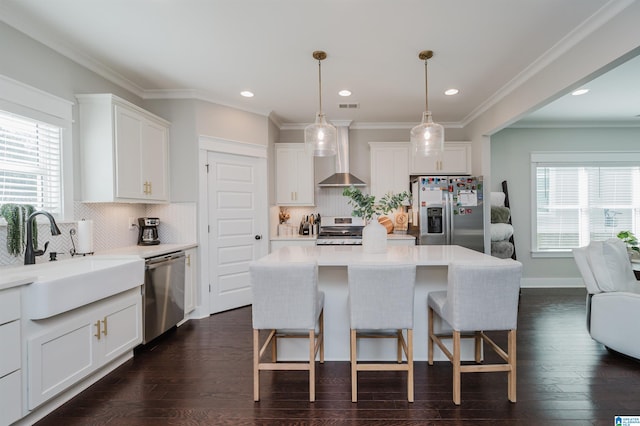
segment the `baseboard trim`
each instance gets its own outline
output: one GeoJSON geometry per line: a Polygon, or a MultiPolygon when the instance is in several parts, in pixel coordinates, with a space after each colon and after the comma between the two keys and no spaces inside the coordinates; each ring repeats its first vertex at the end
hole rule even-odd
{"type": "Polygon", "coordinates": [[[557,278],[553,277],[547,278],[529,278],[523,277],[521,281],[521,287],[524,288],[584,288],[585,286],[583,280],[580,278],[557,278]]]}

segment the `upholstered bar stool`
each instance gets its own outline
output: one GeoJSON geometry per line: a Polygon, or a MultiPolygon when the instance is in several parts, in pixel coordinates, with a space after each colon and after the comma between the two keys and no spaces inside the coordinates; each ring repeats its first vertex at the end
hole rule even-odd
{"type": "Polygon", "coordinates": [[[249,269],[253,296],[252,316],[253,326],[254,401],[260,401],[260,370],[309,370],[309,401],[315,401],[315,362],[319,351],[319,362],[324,363],[323,319],[324,293],[317,290],[318,269],[315,262],[285,263],[252,262],[249,269]],[[277,362],[277,345],[280,338],[307,338],[309,342],[309,360],[302,362],[277,362]],[[271,361],[262,363],[263,354],[271,343],[271,361]],[[268,330],[269,334],[261,346],[259,330],[268,330]]]}
{"type": "Polygon", "coordinates": [[[460,379],[461,373],[472,372],[508,372],[508,399],[512,402],[516,402],[516,335],[519,293],[522,268],[521,262],[507,260],[496,265],[454,263],[449,265],[447,291],[430,292],[428,298],[428,364],[433,365],[434,341],[453,364],[453,400],[456,405],[460,404],[461,396],[460,379]],[[466,337],[475,338],[475,360],[477,364],[461,365],[460,356],[460,339],[466,337]],[[506,363],[478,365],[482,360],[482,340],[503,359],[506,363]],[[508,331],[508,347],[506,352],[484,333],[487,331],[508,331]],[[434,330],[434,314],[443,319],[453,330],[452,335],[435,335],[434,330]],[[441,340],[445,338],[453,339],[453,355],[441,340]]]}
{"type": "Polygon", "coordinates": [[[415,265],[384,264],[386,265],[348,265],[349,308],[350,320],[350,346],[352,402],[357,402],[357,383],[358,371],[407,371],[407,393],[409,402],[414,402],[413,337],[414,305],[414,296],[416,269],[415,265]],[[357,340],[363,338],[390,338],[397,339],[397,363],[366,362],[359,363],[357,353],[357,340]],[[406,341],[402,330],[406,330],[406,341]],[[403,353],[407,361],[403,363],[403,353]]]}

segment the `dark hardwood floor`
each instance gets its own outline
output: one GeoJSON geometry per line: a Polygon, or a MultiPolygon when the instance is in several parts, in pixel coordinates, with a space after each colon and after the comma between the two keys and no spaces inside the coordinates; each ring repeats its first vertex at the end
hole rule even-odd
{"type": "Polygon", "coordinates": [[[247,424],[254,425],[460,425],[614,425],[614,415],[640,415],[640,362],[607,351],[589,337],[585,325],[585,291],[580,289],[523,289],[519,315],[517,404],[508,403],[505,373],[462,375],[462,404],[456,407],[451,400],[451,364],[442,362],[430,367],[424,362],[417,362],[415,369],[415,403],[406,402],[405,375],[394,372],[367,372],[359,378],[359,402],[351,404],[349,366],[348,362],[327,362],[317,368],[317,402],[308,402],[307,381],[305,372],[262,373],[261,401],[255,404],[252,399],[251,311],[249,307],[215,315],[203,320],[192,321],[139,351],[133,359],[42,420],[37,425],[199,425],[247,424]]]}

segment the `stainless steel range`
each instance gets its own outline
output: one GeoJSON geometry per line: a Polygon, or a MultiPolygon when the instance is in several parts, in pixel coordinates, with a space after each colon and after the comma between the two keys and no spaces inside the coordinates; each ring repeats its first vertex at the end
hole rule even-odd
{"type": "Polygon", "coordinates": [[[362,218],[356,217],[323,217],[321,219],[320,228],[317,239],[316,245],[362,245],[362,231],[364,227],[364,222],[362,218]]]}

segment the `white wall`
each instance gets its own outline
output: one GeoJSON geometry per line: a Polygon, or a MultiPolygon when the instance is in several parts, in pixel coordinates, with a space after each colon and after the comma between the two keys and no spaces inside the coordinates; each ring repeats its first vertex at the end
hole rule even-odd
{"type": "Polygon", "coordinates": [[[531,249],[531,226],[532,216],[530,162],[530,153],[534,151],[603,151],[603,141],[607,151],[640,150],[640,128],[567,128],[565,129],[504,129],[491,137],[491,167],[492,175],[490,183],[492,191],[501,191],[501,182],[506,179],[508,186],[517,258],[525,265],[523,275],[530,284],[547,285],[571,284],[581,277],[572,258],[532,258],[530,253],[531,249]]]}
{"type": "MultiPolygon", "coordinates": [[[[268,117],[198,100],[152,100],[144,101],[138,96],[111,82],[5,24],[0,21],[0,73],[31,86],[75,103],[75,93],[112,93],[148,110],[171,122],[170,145],[170,179],[172,204],[157,206],[147,206],[132,204],[92,204],[74,203],[74,219],[91,218],[96,222],[94,229],[98,235],[96,242],[96,250],[103,250],[136,243],[137,235],[126,229],[127,218],[155,214],[170,220],[165,228],[167,242],[195,241],[195,203],[198,199],[198,136],[203,135],[267,146],[269,142],[277,139],[278,132],[268,117]],[[175,230],[184,238],[177,236],[175,230]],[[181,215],[189,216],[180,219],[181,215]]],[[[61,224],[64,236],[51,238],[51,249],[67,253],[72,244],[68,236],[75,223],[61,224]]],[[[80,147],[77,108],[74,108],[73,148],[74,152],[74,175],[78,176],[80,167],[80,147]]],[[[9,257],[3,243],[0,247],[0,265],[19,263],[20,259],[9,257]]],[[[74,200],[80,196],[80,179],[75,179],[74,200]]],[[[0,226],[0,241],[6,241],[6,226],[0,226]]],[[[48,230],[44,227],[41,241],[48,239],[48,230]]]]}

